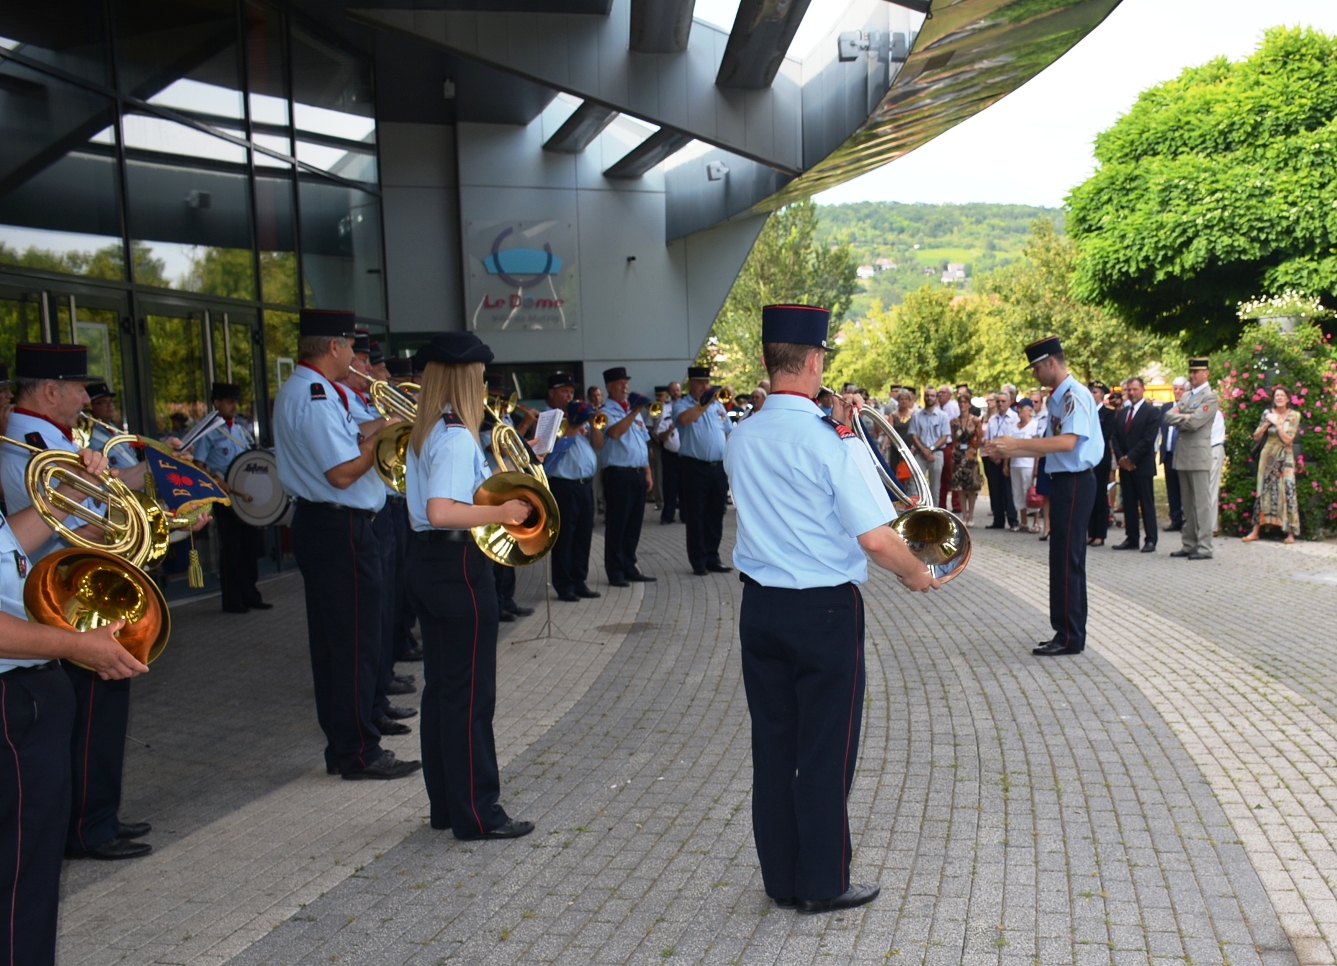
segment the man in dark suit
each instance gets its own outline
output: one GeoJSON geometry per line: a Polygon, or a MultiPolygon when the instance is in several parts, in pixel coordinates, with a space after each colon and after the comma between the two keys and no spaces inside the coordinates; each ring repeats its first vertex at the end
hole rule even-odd
{"type": "MultiPolygon", "coordinates": [[[[1179,434],[1177,427],[1166,425],[1162,425],[1160,452],[1161,462],[1165,477],[1170,521],[1170,525],[1165,528],[1166,532],[1178,532],[1183,530],[1184,518],[1179,477],[1174,467],[1174,457],[1179,434]]],[[[1176,401],[1182,398],[1188,387],[1188,380],[1181,376],[1173,379],[1172,388],[1176,401]]],[[[1167,403],[1162,409],[1162,417],[1175,404],[1167,403]]]]}
{"type": "Polygon", "coordinates": [[[1123,496],[1126,538],[1123,543],[1114,545],[1114,549],[1139,549],[1139,516],[1145,536],[1141,549],[1143,553],[1155,552],[1157,540],[1157,523],[1154,494],[1156,443],[1160,431],[1161,415],[1158,407],[1144,398],[1144,384],[1140,378],[1134,377],[1127,382],[1128,405],[1116,413],[1114,422],[1113,455],[1119,469],[1120,485],[1123,496]]]}

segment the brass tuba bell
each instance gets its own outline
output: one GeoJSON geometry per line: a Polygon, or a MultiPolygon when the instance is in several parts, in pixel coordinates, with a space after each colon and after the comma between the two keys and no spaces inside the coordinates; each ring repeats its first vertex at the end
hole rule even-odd
{"type": "Polygon", "coordinates": [[[369,395],[378,413],[384,418],[399,417],[403,422],[383,428],[377,435],[374,445],[374,467],[378,475],[387,485],[403,496],[406,491],[407,446],[417,412],[416,393],[420,386],[407,382],[396,386],[384,380],[377,380],[350,367],[350,371],[367,381],[370,385],[369,395]]]}
{"type": "Polygon", "coordinates": [[[531,507],[529,517],[519,525],[487,524],[472,528],[470,532],[477,545],[490,559],[507,566],[523,566],[537,561],[550,552],[556,542],[560,525],[560,514],[543,469],[531,459],[527,446],[511,424],[500,417],[486,399],[483,406],[495,421],[492,431],[491,450],[500,471],[487,479],[474,494],[474,504],[497,506],[514,499],[525,500],[531,507]]]}

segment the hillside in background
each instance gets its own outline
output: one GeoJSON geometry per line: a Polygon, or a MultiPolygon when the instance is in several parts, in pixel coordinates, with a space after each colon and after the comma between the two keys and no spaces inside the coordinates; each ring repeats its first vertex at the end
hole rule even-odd
{"type": "Polygon", "coordinates": [[[857,318],[879,301],[887,305],[898,304],[906,294],[931,279],[939,280],[949,263],[963,263],[966,267],[966,289],[974,275],[1014,262],[1031,234],[1031,226],[1036,219],[1048,219],[1062,230],[1062,210],[1050,208],[999,204],[907,204],[891,202],[863,202],[819,207],[817,236],[824,245],[849,243],[859,265],[877,266],[878,258],[893,262],[895,268],[880,268],[874,277],[862,279],[863,291],[856,296],[849,315],[857,318]]]}

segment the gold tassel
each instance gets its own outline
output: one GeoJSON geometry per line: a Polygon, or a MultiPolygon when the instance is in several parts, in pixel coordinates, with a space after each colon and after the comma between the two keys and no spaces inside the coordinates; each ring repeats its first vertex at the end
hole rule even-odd
{"type": "Polygon", "coordinates": [[[191,548],[189,553],[188,586],[194,589],[200,589],[204,587],[204,575],[200,555],[195,546],[194,536],[192,532],[191,541],[191,548]]]}

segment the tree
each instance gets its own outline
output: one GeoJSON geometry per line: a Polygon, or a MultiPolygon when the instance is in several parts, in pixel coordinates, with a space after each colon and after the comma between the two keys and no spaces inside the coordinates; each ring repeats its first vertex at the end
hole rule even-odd
{"type": "Polygon", "coordinates": [[[901,304],[888,309],[879,305],[859,322],[847,324],[843,329],[843,346],[831,364],[828,384],[853,382],[883,397],[887,386],[894,381],[922,387],[929,383],[952,379],[971,362],[976,351],[975,329],[976,302],[938,283],[933,283],[910,292],[901,304]]]}
{"type": "Polygon", "coordinates": [[[981,277],[976,284],[984,304],[976,310],[978,350],[973,363],[960,374],[974,385],[992,387],[1030,382],[1023,347],[1043,337],[1056,334],[1062,341],[1070,368],[1083,383],[1097,377],[1111,383],[1145,371],[1155,363],[1172,372],[1182,371],[1186,361],[1178,340],[1133,329],[1111,311],[1078,300],[1073,293],[1073,279],[1079,253],[1072,239],[1057,232],[1050,220],[1036,220],[1022,261],[981,277]]]}
{"type": "Polygon", "coordinates": [[[712,327],[711,335],[697,362],[714,366],[719,379],[743,387],[754,385],[766,375],[761,362],[761,307],[768,304],[791,303],[818,305],[832,310],[830,335],[836,331],[858,288],[855,272],[857,265],[848,246],[824,247],[817,240],[818,219],[816,203],[808,200],[788,206],[770,217],[759,236],[712,327]]]}
{"type": "Polygon", "coordinates": [[[1109,305],[1136,327],[1174,337],[1183,332],[1190,349],[1204,351],[1234,343],[1242,328],[1235,306],[1244,300],[1292,288],[1330,298],[1337,297],[1337,39],[1315,30],[1274,28],[1251,57],[1235,64],[1221,57],[1143,93],[1128,114],[1096,138],[1097,173],[1070,193],[1067,227],[1080,246],[1075,290],[1082,299],[1109,305]]]}

